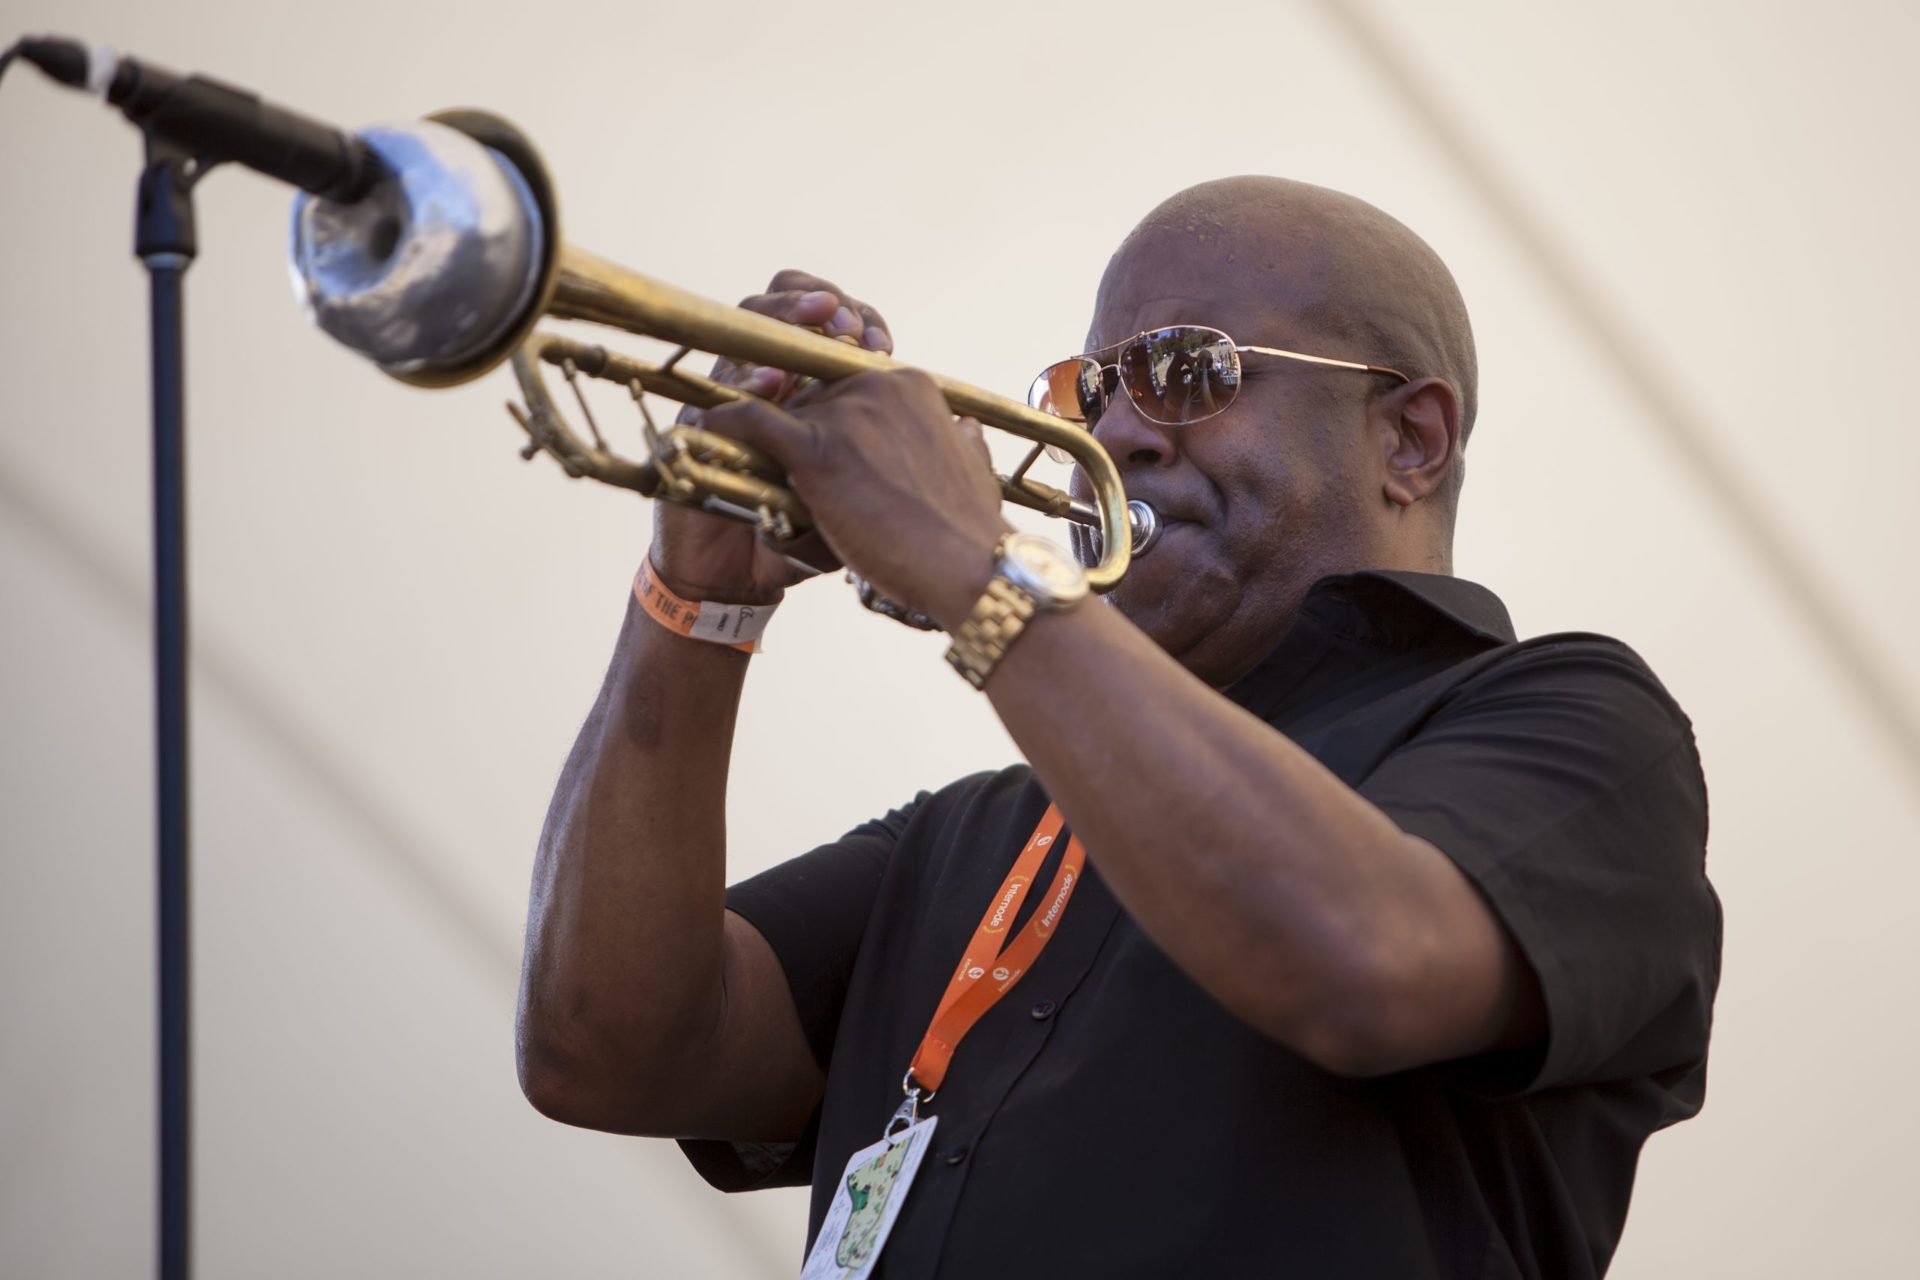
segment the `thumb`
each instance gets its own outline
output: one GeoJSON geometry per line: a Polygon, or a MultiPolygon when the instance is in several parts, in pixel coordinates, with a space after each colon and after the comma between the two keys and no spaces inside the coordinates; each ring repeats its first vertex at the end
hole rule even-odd
{"type": "Polygon", "coordinates": [[[960,416],[956,420],[958,426],[977,448],[990,471],[993,465],[991,450],[985,437],[982,424],[978,419],[971,416],[960,416]]]}

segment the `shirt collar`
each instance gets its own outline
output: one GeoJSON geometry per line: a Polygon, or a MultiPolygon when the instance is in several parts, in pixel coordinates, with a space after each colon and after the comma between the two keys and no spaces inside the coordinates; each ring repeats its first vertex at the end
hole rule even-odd
{"type": "Polygon", "coordinates": [[[1304,691],[1303,685],[1392,656],[1437,646],[1481,650],[1515,642],[1516,635],[1506,607],[1493,592],[1476,583],[1451,576],[1402,571],[1375,570],[1333,575],[1320,579],[1309,589],[1288,629],[1270,654],[1225,692],[1232,701],[1250,709],[1269,708],[1304,691]]]}

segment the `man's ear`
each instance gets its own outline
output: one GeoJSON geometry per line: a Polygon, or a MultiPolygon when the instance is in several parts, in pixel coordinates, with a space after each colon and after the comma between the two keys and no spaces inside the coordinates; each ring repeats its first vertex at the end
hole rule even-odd
{"type": "Polygon", "coordinates": [[[1453,387],[1444,379],[1428,377],[1395,388],[1376,401],[1376,421],[1380,422],[1383,453],[1383,494],[1396,506],[1407,507],[1439,490],[1445,482],[1459,446],[1459,400],[1453,387]]]}

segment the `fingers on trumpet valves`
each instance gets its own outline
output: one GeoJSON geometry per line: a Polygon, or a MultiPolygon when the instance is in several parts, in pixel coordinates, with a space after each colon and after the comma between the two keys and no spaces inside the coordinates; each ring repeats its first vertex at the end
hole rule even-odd
{"type": "MultiPolygon", "coordinates": [[[[788,269],[775,274],[765,291],[742,299],[739,307],[874,351],[891,354],[893,343],[880,312],[847,294],[836,285],[810,273],[788,269]]],[[[784,370],[721,358],[715,361],[711,375],[714,380],[739,389],[756,398],[778,404],[801,404],[818,390],[817,380],[784,370]]],[[[683,407],[676,420],[683,425],[696,425],[702,420],[702,409],[683,407]]],[[[669,364],[675,363],[686,354],[684,347],[670,358],[669,364]]]]}
{"type": "Polygon", "coordinates": [[[741,306],[797,324],[818,328],[829,336],[851,340],[868,350],[890,353],[894,346],[884,319],[874,307],[850,295],[834,283],[804,271],[789,269],[776,273],[766,292],[742,301],[741,306]]]}
{"type": "MultiPolygon", "coordinates": [[[[723,357],[716,360],[711,376],[714,381],[740,390],[753,397],[777,403],[784,403],[790,396],[798,380],[795,375],[772,367],[736,362],[723,357]]],[[[705,409],[690,404],[681,406],[675,421],[678,425],[698,426],[704,420],[705,409]]]]}
{"type": "Polygon", "coordinates": [[[777,369],[764,366],[753,366],[737,385],[744,391],[761,399],[778,402],[785,398],[796,381],[793,375],[777,369]]]}
{"type": "Polygon", "coordinates": [[[891,354],[894,345],[886,322],[876,308],[852,296],[832,282],[806,272],[789,269],[776,273],[765,292],[742,300],[741,307],[860,345],[868,350],[891,354]]]}
{"type": "Polygon", "coordinates": [[[812,459],[818,442],[816,428],[811,422],[794,416],[775,404],[759,398],[746,398],[715,407],[705,413],[701,429],[732,440],[767,459],[777,472],[791,474],[812,459]]]}

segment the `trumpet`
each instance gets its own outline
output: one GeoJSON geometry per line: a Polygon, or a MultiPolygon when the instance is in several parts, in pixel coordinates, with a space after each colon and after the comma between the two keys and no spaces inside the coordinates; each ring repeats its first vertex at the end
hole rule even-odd
{"type": "MultiPolygon", "coordinates": [[[[347,203],[302,193],[293,208],[293,257],[296,288],[316,324],[402,382],[431,388],[465,383],[509,360],[524,402],[507,406],[527,437],[522,457],[551,456],[568,476],[595,480],[755,524],[777,546],[811,530],[811,516],[772,460],[753,448],[690,424],[659,429],[646,406],[650,394],[705,409],[746,393],[680,365],[695,350],[826,381],[904,366],[885,355],[691,293],[561,242],[555,193],[539,154],[519,129],[488,113],[454,110],[408,126],[367,130],[361,135],[382,172],[368,193],[347,203]],[[625,387],[641,414],[645,457],[625,458],[607,445],[579,388],[581,377],[625,387]],[[596,323],[670,344],[673,352],[655,363],[535,327],[547,317],[596,323]],[[564,418],[547,383],[546,369],[557,369],[571,383],[588,431],[584,437],[564,418]]],[[[1082,526],[1098,560],[1086,570],[1091,589],[1109,591],[1159,532],[1157,516],[1143,501],[1129,504],[1113,461],[1089,432],[1027,406],[943,375],[930,374],[952,410],[1031,442],[1023,461],[998,479],[1005,500],[1082,526]],[[1088,478],[1093,496],[1087,503],[1028,474],[1048,446],[1065,452],[1088,478]]],[[[904,613],[862,588],[862,600],[893,617],[904,613]]]]}

